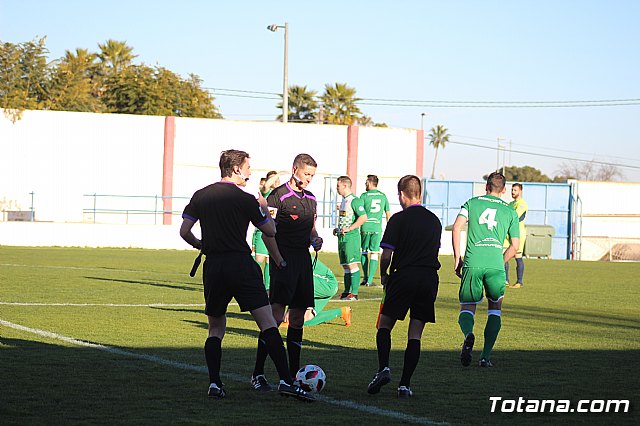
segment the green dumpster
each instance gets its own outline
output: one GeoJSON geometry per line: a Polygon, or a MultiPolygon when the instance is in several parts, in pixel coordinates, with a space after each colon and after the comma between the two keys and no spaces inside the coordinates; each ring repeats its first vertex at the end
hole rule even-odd
{"type": "Polygon", "coordinates": [[[526,231],[527,235],[523,251],[523,255],[527,257],[543,257],[550,258],[552,251],[552,238],[555,233],[555,229],[550,225],[532,225],[526,224],[526,231]]]}

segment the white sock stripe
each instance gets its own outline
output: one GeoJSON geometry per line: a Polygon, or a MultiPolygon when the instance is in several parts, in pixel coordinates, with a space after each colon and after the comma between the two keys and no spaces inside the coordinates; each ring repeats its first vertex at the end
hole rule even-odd
{"type": "Polygon", "coordinates": [[[357,268],[351,269],[348,271],[353,274],[354,273],[359,272],[359,268],[355,267],[357,268]]]}
{"type": "Polygon", "coordinates": [[[462,310],[461,309],[460,314],[464,313],[468,313],[472,315],[473,316],[475,316],[475,312],[468,310],[462,310]]]}
{"type": "MultiPolygon", "coordinates": [[[[16,324],[0,319],[0,325],[22,331],[53,339],[60,340],[75,345],[101,350],[110,353],[125,356],[131,358],[144,360],[171,367],[203,373],[207,373],[207,368],[203,366],[192,365],[155,356],[131,352],[117,348],[80,340],[43,330],[31,328],[16,324]]],[[[316,398],[320,401],[337,406],[350,409],[354,409],[365,413],[384,416],[415,424],[432,425],[447,425],[448,423],[434,421],[426,418],[400,412],[363,404],[354,401],[338,399],[322,395],[317,395],[316,398]]],[[[239,383],[246,383],[246,377],[235,373],[221,373],[222,376],[239,383]]]]}
{"type": "Polygon", "coordinates": [[[488,315],[502,316],[501,315],[501,310],[488,310],[488,315]]]}
{"type": "Polygon", "coordinates": [[[376,260],[377,262],[378,258],[378,253],[372,253],[371,256],[371,260],[376,260]]]}

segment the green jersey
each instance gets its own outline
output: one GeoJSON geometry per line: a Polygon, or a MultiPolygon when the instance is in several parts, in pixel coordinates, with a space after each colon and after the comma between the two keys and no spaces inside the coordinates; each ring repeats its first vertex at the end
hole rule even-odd
{"type": "Polygon", "coordinates": [[[520,234],[518,217],[515,210],[504,201],[497,197],[490,195],[483,195],[469,200],[462,206],[459,216],[465,217],[468,221],[467,241],[464,262],[465,267],[496,269],[504,269],[503,254],[502,256],[503,242],[508,234],[511,238],[519,238],[520,234]]]}
{"type": "MultiPolygon", "coordinates": [[[[347,228],[355,222],[359,216],[365,215],[365,210],[362,201],[352,193],[344,197],[339,208],[338,227],[340,229],[347,228]]],[[[361,230],[355,229],[344,235],[359,235],[361,230]]]]}
{"type": "Polygon", "coordinates": [[[382,232],[382,218],[384,213],[390,211],[388,200],[385,194],[375,188],[367,191],[360,196],[364,206],[364,208],[368,218],[366,222],[362,225],[362,232],[382,232]]]}

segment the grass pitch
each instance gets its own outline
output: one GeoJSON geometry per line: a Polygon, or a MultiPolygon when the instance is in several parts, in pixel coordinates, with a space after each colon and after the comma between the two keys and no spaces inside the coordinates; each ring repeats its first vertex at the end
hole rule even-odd
{"type": "MultiPolygon", "coordinates": [[[[438,322],[425,327],[420,362],[412,380],[413,399],[400,401],[395,396],[403,359],[407,322],[399,322],[392,334],[391,368],[394,381],[373,397],[365,389],[377,367],[374,326],[379,306],[381,288],[361,288],[361,301],[348,302],[353,309],[353,326],[346,328],[340,319],[305,329],[302,363],[316,363],[325,370],[329,381],[320,401],[312,405],[280,397],[276,393],[256,394],[249,389],[248,380],[254,364],[257,328],[249,315],[230,305],[223,349],[222,375],[229,393],[227,400],[215,401],[206,399],[207,377],[202,350],[207,328],[203,309],[200,277],[188,277],[194,252],[158,250],[0,247],[0,423],[5,424],[320,424],[400,424],[445,422],[451,424],[480,423],[554,424],[558,423],[639,424],[640,326],[640,264],[526,260],[525,289],[507,291],[503,309],[503,326],[492,356],[497,367],[489,370],[476,367],[483,341],[482,332],[486,318],[486,303],[481,305],[476,316],[474,362],[470,368],[460,367],[459,350],[463,338],[457,324],[457,280],[452,271],[452,257],[443,256],[436,313],[438,322]],[[629,413],[491,413],[490,395],[510,399],[562,399],[577,404],[578,400],[631,400],[629,413]]],[[[321,254],[321,258],[335,271],[340,282],[343,277],[335,255],[321,254]]],[[[266,376],[275,382],[276,372],[268,359],[266,376]]],[[[344,302],[331,302],[326,309],[344,306],[344,302]]]]}

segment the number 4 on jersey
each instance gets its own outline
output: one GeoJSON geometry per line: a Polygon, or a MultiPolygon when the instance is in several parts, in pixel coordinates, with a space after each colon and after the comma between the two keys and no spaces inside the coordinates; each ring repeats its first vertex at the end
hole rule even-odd
{"type": "Polygon", "coordinates": [[[495,219],[496,214],[498,209],[494,209],[488,208],[483,211],[478,220],[479,224],[486,224],[489,230],[491,230],[497,225],[497,221],[495,219]]]}

